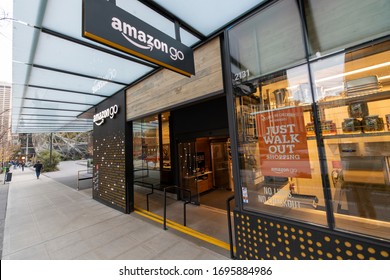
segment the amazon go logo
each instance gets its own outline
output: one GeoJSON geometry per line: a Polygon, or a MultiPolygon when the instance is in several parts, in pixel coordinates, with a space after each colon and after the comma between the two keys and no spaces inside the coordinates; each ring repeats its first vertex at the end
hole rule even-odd
{"type": "Polygon", "coordinates": [[[103,124],[106,118],[108,118],[113,119],[118,112],[119,111],[119,107],[116,105],[114,105],[94,115],[93,120],[94,123],[98,126],[99,126],[103,124]]]}
{"type": "Polygon", "coordinates": [[[182,51],[178,51],[176,48],[172,47],[169,48],[170,58],[173,60],[178,60],[176,59],[182,60],[184,59],[184,55],[182,51]]]}
{"type": "Polygon", "coordinates": [[[158,50],[167,54],[169,54],[170,58],[175,61],[178,60],[184,60],[184,56],[183,52],[173,47],[169,47],[168,44],[149,34],[148,34],[141,30],[139,30],[135,27],[125,22],[123,22],[119,19],[113,16],[112,20],[111,27],[115,30],[119,31],[126,40],[133,45],[138,48],[146,50],[153,51],[153,49],[158,50]]]}

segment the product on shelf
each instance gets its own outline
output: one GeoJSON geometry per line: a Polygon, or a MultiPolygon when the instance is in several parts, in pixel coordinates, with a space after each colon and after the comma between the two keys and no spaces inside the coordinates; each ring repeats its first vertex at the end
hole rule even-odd
{"type": "Polygon", "coordinates": [[[355,118],[346,118],[342,124],[342,131],[345,133],[358,133],[362,132],[362,122],[359,120],[355,118]]]}
{"type": "Polygon", "coordinates": [[[353,103],[348,106],[348,113],[350,118],[363,118],[369,115],[369,113],[368,106],[366,102],[356,102],[358,103],[353,103]]]}
{"type": "Polygon", "coordinates": [[[371,115],[363,118],[363,131],[366,132],[372,132],[383,131],[384,129],[384,123],[383,118],[382,118],[377,115],[371,115]]]}
{"type": "Polygon", "coordinates": [[[346,95],[349,96],[355,96],[367,93],[368,92],[374,91],[374,92],[378,91],[381,87],[381,85],[376,75],[372,75],[374,76],[368,76],[352,80],[350,80],[345,83],[345,87],[346,95]]]}
{"type": "Polygon", "coordinates": [[[315,134],[314,126],[314,122],[311,122],[307,124],[306,127],[306,135],[309,136],[314,136],[315,134]]]}
{"type": "MultiPolygon", "coordinates": [[[[328,120],[330,121],[325,121],[321,122],[321,126],[322,134],[325,135],[336,135],[337,133],[336,124],[332,122],[334,121],[328,120]]],[[[309,136],[313,136],[315,135],[314,124],[315,123],[311,122],[306,125],[306,135],[309,136]]]]}
{"type": "Polygon", "coordinates": [[[332,123],[334,122],[330,120],[328,121],[321,122],[322,134],[325,135],[333,135],[337,134],[336,124],[334,123],[332,123]]]}
{"type": "Polygon", "coordinates": [[[387,127],[390,132],[390,114],[386,114],[388,115],[385,115],[387,126],[387,127]]]}
{"type": "Polygon", "coordinates": [[[288,93],[287,89],[283,88],[279,89],[278,89],[273,92],[275,100],[276,106],[278,108],[283,107],[288,105],[287,102],[288,97],[288,93]]]}

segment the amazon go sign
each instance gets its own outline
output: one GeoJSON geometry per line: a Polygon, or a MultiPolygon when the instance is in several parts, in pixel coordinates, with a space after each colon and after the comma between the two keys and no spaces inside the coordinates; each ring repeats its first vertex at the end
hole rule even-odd
{"type": "Polygon", "coordinates": [[[94,123],[98,126],[99,126],[103,124],[106,118],[108,118],[113,119],[118,112],[119,111],[119,107],[116,105],[114,105],[94,115],[93,120],[94,123]]]}
{"type": "Polygon", "coordinates": [[[185,57],[183,52],[179,50],[174,47],[169,47],[167,43],[156,38],[152,35],[146,33],[142,30],[137,30],[137,28],[133,26],[128,23],[124,22],[117,18],[113,16],[111,25],[114,30],[119,31],[128,42],[137,48],[149,50],[151,51],[156,50],[163,52],[169,55],[172,60],[184,60],[185,57]]]}
{"type": "Polygon", "coordinates": [[[83,36],[89,39],[102,43],[111,47],[131,54],[138,57],[174,71],[189,77],[195,74],[194,57],[192,49],[157,29],[118,7],[114,4],[105,0],[83,0],[83,36]]]}

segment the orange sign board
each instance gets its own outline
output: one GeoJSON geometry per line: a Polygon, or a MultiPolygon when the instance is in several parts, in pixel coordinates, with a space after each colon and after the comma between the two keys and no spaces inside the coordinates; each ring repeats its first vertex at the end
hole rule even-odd
{"type": "Polygon", "coordinates": [[[300,107],[296,107],[264,112],[257,115],[257,129],[259,138],[260,158],[261,171],[264,176],[293,177],[300,178],[311,178],[309,153],[308,150],[306,135],[306,130],[304,122],[303,109],[300,107]]]}

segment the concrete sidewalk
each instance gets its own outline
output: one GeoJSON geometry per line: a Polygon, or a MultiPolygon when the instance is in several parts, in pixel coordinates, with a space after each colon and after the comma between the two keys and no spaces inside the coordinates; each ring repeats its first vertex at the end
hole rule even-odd
{"type": "MultiPolygon", "coordinates": [[[[166,231],[162,230],[161,225],[150,221],[134,213],[127,215],[106,206],[96,201],[91,198],[91,189],[78,191],[68,187],[44,175],[37,179],[32,169],[26,168],[23,173],[20,169],[12,170],[13,174],[12,182],[8,186],[8,196],[4,229],[4,233],[2,259],[33,260],[81,260],[85,259],[96,260],[135,259],[143,260],[152,259],[180,259],[184,260],[197,259],[228,259],[228,251],[220,252],[207,243],[177,232],[172,229],[166,231]]],[[[7,188],[6,185],[0,185],[0,188],[7,188]]]]}

